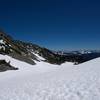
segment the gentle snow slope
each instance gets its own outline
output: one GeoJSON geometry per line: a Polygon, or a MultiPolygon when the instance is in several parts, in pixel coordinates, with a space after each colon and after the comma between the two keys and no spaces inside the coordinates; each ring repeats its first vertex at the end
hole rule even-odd
{"type": "Polygon", "coordinates": [[[7,56],[0,55],[1,60],[2,59],[6,59],[8,62],[10,59],[11,63],[12,64],[17,66],[15,67],[19,67],[20,70],[16,71],[9,71],[1,73],[0,74],[0,100],[100,100],[100,58],[95,59],[87,62],[83,64],[78,65],[74,65],[71,63],[66,62],[60,66],[56,65],[52,65],[47,63],[41,62],[37,62],[37,65],[32,66],[24,62],[19,61],[7,56]]]}

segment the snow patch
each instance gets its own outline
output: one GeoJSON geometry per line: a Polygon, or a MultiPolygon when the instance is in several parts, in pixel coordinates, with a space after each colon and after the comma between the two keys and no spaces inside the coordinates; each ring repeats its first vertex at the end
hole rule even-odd
{"type": "Polygon", "coordinates": [[[4,39],[3,41],[1,38],[0,43],[0,44],[4,44],[5,45],[4,39]]]}
{"type": "Polygon", "coordinates": [[[41,56],[38,55],[40,54],[37,54],[33,52],[32,52],[37,58],[39,61],[40,61],[47,60],[41,56]]]}

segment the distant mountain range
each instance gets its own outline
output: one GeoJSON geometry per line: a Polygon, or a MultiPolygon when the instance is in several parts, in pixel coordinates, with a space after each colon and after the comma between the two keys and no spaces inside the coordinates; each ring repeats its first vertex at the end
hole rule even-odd
{"type": "MultiPolygon", "coordinates": [[[[100,57],[100,51],[98,50],[87,50],[71,51],[70,52],[64,51],[53,51],[43,47],[41,47],[35,44],[31,43],[23,42],[24,41],[15,40],[10,36],[5,33],[6,32],[0,31],[0,54],[7,55],[19,60],[26,62],[33,65],[36,64],[36,61],[41,62],[39,61],[47,62],[53,64],[59,64],[59,65],[67,61],[68,62],[73,62],[75,64],[83,63],[84,62],[95,58],[100,57]]],[[[4,64],[4,61],[0,61],[3,62],[4,64]]],[[[1,62],[0,64],[2,64],[1,62]]]]}
{"type": "Polygon", "coordinates": [[[100,53],[100,50],[86,50],[82,49],[84,50],[71,51],[52,51],[56,54],[63,55],[75,54],[79,55],[86,54],[96,53],[100,53]]]}

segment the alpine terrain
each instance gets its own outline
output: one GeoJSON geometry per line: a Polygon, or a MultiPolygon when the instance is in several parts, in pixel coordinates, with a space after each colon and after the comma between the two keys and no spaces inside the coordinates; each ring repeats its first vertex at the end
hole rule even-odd
{"type": "Polygon", "coordinates": [[[35,44],[23,42],[24,41],[15,40],[4,32],[0,30],[0,100],[100,100],[100,51],[94,50],[90,50],[70,51],[71,52],[63,51],[53,51],[43,47],[41,47],[35,44]]]}

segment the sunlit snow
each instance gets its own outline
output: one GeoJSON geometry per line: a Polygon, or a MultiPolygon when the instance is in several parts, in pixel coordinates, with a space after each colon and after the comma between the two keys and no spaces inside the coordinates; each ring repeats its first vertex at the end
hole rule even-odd
{"type": "Polygon", "coordinates": [[[30,65],[26,63],[15,59],[5,55],[0,55],[0,59],[5,59],[6,61],[10,61],[10,64],[15,66],[19,68],[19,70],[15,71],[11,71],[1,72],[0,75],[0,100],[99,100],[100,98],[100,58],[95,59],[78,65],[73,65],[72,63],[68,62],[65,63],[61,65],[54,65],[44,62],[35,62],[38,64],[34,65],[30,65]]]}

